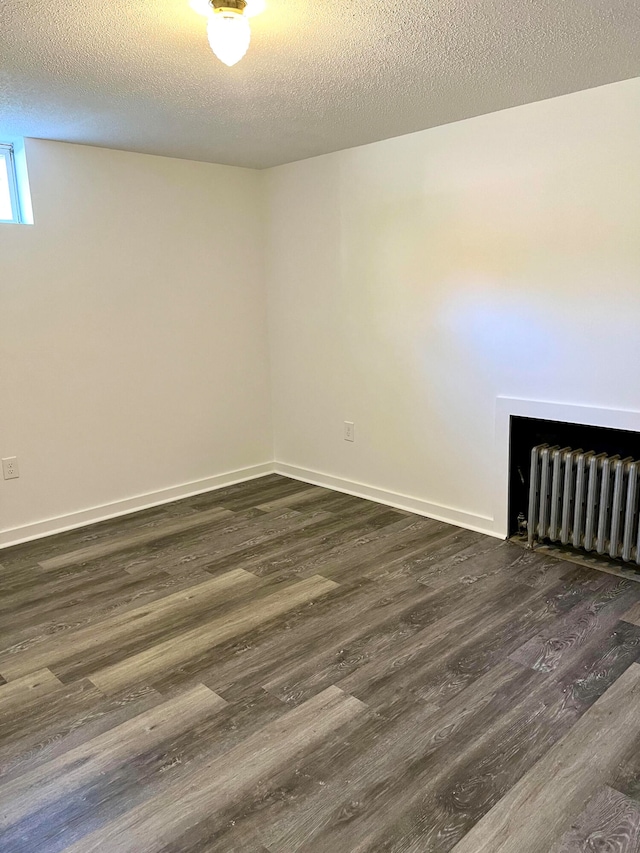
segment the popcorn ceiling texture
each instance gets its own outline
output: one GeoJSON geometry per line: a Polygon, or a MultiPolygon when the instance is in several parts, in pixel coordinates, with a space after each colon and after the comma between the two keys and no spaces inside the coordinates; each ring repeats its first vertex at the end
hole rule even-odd
{"type": "Polygon", "coordinates": [[[267,11],[252,20],[252,43],[246,57],[230,70],[215,58],[208,47],[205,19],[191,11],[186,0],[2,0],[0,7],[0,137],[34,136],[249,167],[263,168],[358,145],[537,100],[636,76],[640,68],[640,3],[636,0],[381,0],[350,2],[331,0],[267,0],[267,11]]]}

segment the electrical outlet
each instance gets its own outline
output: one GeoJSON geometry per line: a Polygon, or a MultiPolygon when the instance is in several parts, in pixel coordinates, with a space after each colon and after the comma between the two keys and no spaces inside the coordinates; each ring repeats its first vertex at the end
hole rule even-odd
{"type": "Polygon", "coordinates": [[[2,459],[3,476],[5,480],[13,479],[19,477],[19,470],[17,457],[10,457],[2,459]]]}
{"type": "Polygon", "coordinates": [[[353,422],[345,421],[344,424],[344,440],[347,441],[354,442],[355,438],[355,427],[353,422]]]}

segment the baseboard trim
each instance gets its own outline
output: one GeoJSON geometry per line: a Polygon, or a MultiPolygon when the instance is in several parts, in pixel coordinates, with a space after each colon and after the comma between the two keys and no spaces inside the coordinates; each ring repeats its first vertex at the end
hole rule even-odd
{"type": "Polygon", "coordinates": [[[374,501],[498,538],[504,538],[503,534],[493,529],[493,519],[357,482],[280,462],[268,462],[149,493],[11,529],[0,531],[0,550],[9,547],[143,510],[274,473],[304,482],[374,501]]]}
{"type": "Polygon", "coordinates": [[[493,529],[493,519],[453,508],[428,502],[423,500],[311,470],[301,468],[277,461],[274,467],[275,472],[287,477],[348,494],[372,500],[376,502],[465,528],[470,530],[502,539],[503,535],[493,529]]]}
{"type": "Polygon", "coordinates": [[[0,549],[86,526],[94,523],[129,514],[238,483],[251,480],[274,472],[274,463],[268,462],[194,481],[126,499],[11,529],[0,531],[0,549]]]}

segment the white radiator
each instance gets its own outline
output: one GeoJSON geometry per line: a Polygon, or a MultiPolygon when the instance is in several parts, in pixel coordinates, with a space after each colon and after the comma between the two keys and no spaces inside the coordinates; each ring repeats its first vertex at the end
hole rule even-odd
{"type": "Polygon", "coordinates": [[[549,540],[626,561],[640,563],[640,535],[638,519],[640,480],[640,461],[616,456],[543,444],[532,448],[531,461],[528,525],[528,546],[533,547],[536,540],[549,540]]]}

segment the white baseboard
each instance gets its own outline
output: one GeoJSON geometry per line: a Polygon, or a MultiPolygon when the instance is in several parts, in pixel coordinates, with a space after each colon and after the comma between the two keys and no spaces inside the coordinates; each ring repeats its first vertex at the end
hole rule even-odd
{"type": "Polygon", "coordinates": [[[95,507],[11,529],[0,531],[0,549],[52,535],[116,517],[133,513],[167,503],[263,476],[274,472],[274,464],[269,462],[218,475],[95,507]]]}
{"type": "Polygon", "coordinates": [[[503,534],[494,530],[491,518],[433,503],[353,481],[279,462],[268,462],[126,499],[11,529],[0,531],[0,549],[125,515],[263,476],[274,472],[298,480],[378,502],[390,506],[499,538],[504,538],[503,534]]]}
{"type": "Polygon", "coordinates": [[[493,519],[453,508],[428,502],[421,499],[415,498],[315,471],[301,468],[276,461],[274,469],[276,473],[314,485],[322,486],[333,490],[368,499],[376,502],[465,528],[498,538],[505,538],[502,534],[493,530],[493,519]]]}

